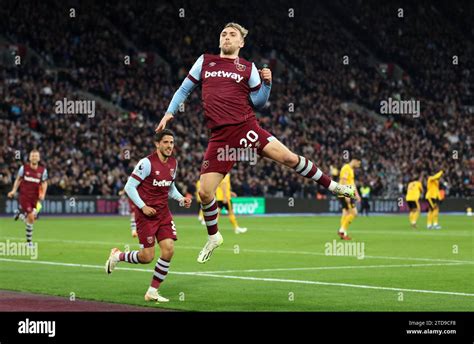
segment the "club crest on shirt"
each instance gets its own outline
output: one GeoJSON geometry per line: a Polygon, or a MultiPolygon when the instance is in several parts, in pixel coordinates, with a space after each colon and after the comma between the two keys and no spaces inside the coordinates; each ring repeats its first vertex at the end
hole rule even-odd
{"type": "Polygon", "coordinates": [[[242,64],[240,64],[238,56],[234,61],[234,64],[237,70],[242,72],[246,70],[246,66],[242,64]]]}
{"type": "Polygon", "coordinates": [[[155,175],[159,175],[160,173],[160,171],[155,171],[155,175]]]}
{"type": "Polygon", "coordinates": [[[213,67],[217,64],[214,62],[210,62],[209,65],[209,67],[213,67]]]}
{"type": "Polygon", "coordinates": [[[241,64],[235,64],[237,70],[241,72],[245,71],[246,70],[246,66],[241,64]]]}

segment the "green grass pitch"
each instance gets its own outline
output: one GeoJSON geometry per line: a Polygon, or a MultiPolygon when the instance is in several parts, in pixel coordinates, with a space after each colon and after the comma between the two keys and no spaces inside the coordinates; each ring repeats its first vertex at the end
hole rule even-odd
{"type": "MultiPolygon", "coordinates": [[[[143,296],[151,279],[154,263],[143,265],[120,263],[112,275],[106,275],[103,266],[112,247],[138,249],[138,242],[130,236],[128,217],[57,218],[43,217],[35,224],[34,239],[40,245],[37,261],[28,257],[0,256],[0,289],[23,291],[69,297],[74,292],[75,298],[192,311],[474,311],[473,219],[466,216],[440,215],[442,230],[425,230],[425,216],[419,219],[419,230],[409,228],[407,216],[357,217],[349,231],[365,257],[326,255],[326,245],[341,242],[336,235],[339,224],[339,216],[291,217],[239,217],[239,224],[249,228],[248,233],[237,235],[232,232],[228,219],[224,216],[220,218],[220,229],[224,237],[224,245],[215,251],[210,261],[203,265],[196,263],[197,254],[207,238],[205,228],[193,217],[174,217],[179,236],[169,275],[160,289],[163,296],[170,298],[169,304],[144,303],[143,296]]],[[[0,241],[24,241],[24,224],[8,218],[0,218],[0,241]]]]}

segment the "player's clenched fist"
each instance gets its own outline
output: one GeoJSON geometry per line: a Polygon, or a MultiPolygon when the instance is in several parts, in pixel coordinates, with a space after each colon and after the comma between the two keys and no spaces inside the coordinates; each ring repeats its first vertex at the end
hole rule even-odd
{"type": "Polygon", "coordinates": [[[149,207],[145,205],[142,209],[141,209],[143,213],[147,216],[154,216],[156,214],[156,210],[153,208],[149,207]]]}
{"type": "Polygon", "coordinates": [[[172,120],[174,117],[172,113],[168,112],[163,116],[163,117],[160,122],[156,129],[155,128],[155,132],[157,132],[161,131],[165,129],[168,122],[172,120]]]}
{"type": "Polygon", "coordinates": [[[270,69],[268,68],[264,68],[260,70],[259,69],[260,76],[263,81],[268,85],[271,84],[272,80],[272,73],[270,69]]]}

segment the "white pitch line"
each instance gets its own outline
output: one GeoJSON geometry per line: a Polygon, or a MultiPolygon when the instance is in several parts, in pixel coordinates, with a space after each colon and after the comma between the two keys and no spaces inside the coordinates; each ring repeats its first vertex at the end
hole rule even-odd
{"type": "Polygon", "coordinates": [[[287,283],[304,284],[315,285],[334,286],[367,289],[399,291],[420,293],[435,294],[453,295],[474,297],[474,294],[470,293],[426,290],[412,289],[399,288],[385,287],[362,285],[351,284],[345,283],[323,282],[316,281],[296,280],[287,279],[265,278],[250,277],[208,274],[204,273],[200,273],[196,276],[202,276],[211,277],[243,280],[260,281],[272,282],[287,283]]]}
{"type": "MultiPolygon", "coordinates": [[[[470,260],[466,261],[467,260],[460,260],[444,259],[432,258],[410,257],[400,257],[382,256],[378,256],[364,255],[364,259],[366,258],[377,259],[400,260],[428,261],[437,262],[452,262],[463,263],[474,264],[474,261],[470,260]]],[[[247,249],[241,248],[240,252],[264,253],[279,254],[289,254],[294,255],[298,254],[303,255],[307,255],[328,256],[324,253],[319,252],[301,251],[297,251],[275,250],[265,250],[247,249]]],[[[232,249],[228,249],[226,250],[235,251],[232,249]]]]}
{"type": "MultiPolygon", "coordinates": [[[[399,260],[428,261],[426,262],[448,262],[459,263],[474,264],[474,260],[464,260],[444,259],[434,258],[412,257],[403,257],[381,256],[364,255],[364,258],[376,259],[399,260]]],[[[60,243],[83,244],[97,245],[115,247],[122,245],[130,245],[130,247],[137,246],[138,248],[138,243],[103,242],[101,241],[73,240],[65,239],[40,239],[36,242],[55,242],[60,243]]],[[[241,248],[240,253],[250,252],[251,253],[289,254],[294,255],[306,255],[327,256],[325,253],[308,251],[298,251],[276,250],[250,249],[241,248]]],[[[191,246],[182,246],[176,244],[177,249],[201,250],[203,247],[191,246]]],[[[24,240],[24,237],[13,237],[2,237],[5,239],[24,240]]],[[[220,251],[234,252],[234,248],[219,248],[220,251]]],[[[341,256],[346,258],[345,256],[341,256]]]]}
{"type": "MultiPolygon", "coordinates": [[[[372,286],[343,283],[327,282],[300,280],[284,279],[238,276],[222,275],[203,272],[182,272],[170,271],[169,274],[184,275],[188,275],[202,277],[208,277],[230,279],[271,282],[316,285],[332,286],[356,288],[382,290],[399,291],[420,293],[448,295],[465,296],[474,297],[474,294],[457,292],[425,290],[400,288],[372,286]]],[[[96,265],[69,263],[53,262],[45,261],[25,260],[2,258],[0,258],[0,261],[20,263],[24,263],[50,265],[100,269],[104,269],[104,266],[96,265]]],[[[123,270],[152,273],[152,270],[137,268],[117,268],[117,270],[123,270]]]]}
{"type": "MultiPolygon", "coordinates": [[[[105,261],[103,265],[96,265],[73,263],[69,263],[57,262],[45,261],[16,259],[4,258],[0,258],[0,261],[9,262],[20,263],[33,264],[48,265],[57,266],[74,267],[87,268],[100,269],[104,269],[105,274],[105,261]]],[[[136,268],[118,267],[115,269],[118,270],[135,271],[152,273],[153,269],[136,268]]],[[[172,274],[183,275],[193,275],[197,273],[191,272],[177,272],[173,271],[172,274]]]]}
{"type": "MultiPolygon", "coordinates": [[[[446,236],[451,237],[472,237],[472,233],[468,231],[464,231],[460,230],[456,231],[442,232],[439,230],[431,230],[423,229],[419,231],[412,230],[412,232],[408,231],[403,232],[399,231],[384,231],[379,233],[369,230],[353,229],[353,233],[361,234],[382,235],[410,236],[433,237],[442,237],[446,236]]],[[[282,228],[278,228],[272,227],[265,229],[254,229],[251,231],[274,232],[300,232],[307,233],[311,231],[308,229],[302,229],[282,228]]],[[[333,230],[328,228],[327,231],[330,232],[333,230]]]]}
{"type": "Polygon", "coordinates": [[[230,273],[253,272],[267,272],[290,271],[297,271],[328,270],[351,269],[359,269],[382,268],[392,268],[415,267],[420,267],[443,266],[447,266],[464,265],[468,263],[430,263],[428,264],[411,264],[389,265],[370,265],[348,266],[329,266],[311,267],[289,268],[278,268],[258,269],[236,270],[207,271],[203,271],[203,273],[217,274],[222,273],[230,273]]]}
{"type": "MultiPolygon", "coordinates": [[[[101,245],[113,246],[122,245],[134,245],[138,246],[140,245],[136,242],[132,243],[123,242],[115,241],[117,242],[97,241],[80,240],[60,239],[40,239],[36,240],[35,238],[34,242],[42,242],[63,243],[78,244],[101,245]]],[[[25,237],[21,237],[6,236],[2,238],[6,239],[24,241],[25,237]]]]}
{"type": "Polygon", "coordinates": [[[457,231],[450,230],[445,232],[438,230],[432,230],[422,229],[418,231],[411,229],[411,231],[402,232],[396,231],[385,231],[378,233],[374,233],[374,231],[368,230],[364,230],[354,229],[353,233],[384,235],[386,234],[391,235],[423,236],[427,236],[434,235],[434,237],[444,236],[448,236],[453,237],[451,236],[464,237],[472,237],[473,234],[468,230],[455,230],[457,231]]]}

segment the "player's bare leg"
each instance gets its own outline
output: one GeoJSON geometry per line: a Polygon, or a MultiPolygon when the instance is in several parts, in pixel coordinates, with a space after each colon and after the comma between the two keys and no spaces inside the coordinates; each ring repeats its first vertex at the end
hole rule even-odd
{"type": "Polygon", "coordinates": [[[26,233],[26,240],[28,245],[32,245],[33,227],[34,222],[35,220],[35,216],[33,212],[31,212],[27,214],[27,215],[25,223],[26,223],[26,229],[25,227],[26,233]]]}
{"type": "Polygon", "coordinates": [[[355,199],[356,197],[355,188],[350,185],[342,185],[330,179],[330,177],[322,173],[322,171],[311,161],[290,151],[286,146],[276,139],[274,139],[263,148],[262,155],[288,167],[292,168],[299,174],[304,177],[309,178],[326,188],[336,195],[355,199]]]}
{"type": "Polygon", "coordinates": [[[154,274],[152,279],[151,284],[146,293],[144,297],[145,301],[168,302],[169,300],[161,296],[158,291],[159,287],[166,277],[169,271],[170,263],[174,253],[174,239],[164,239],[159,242],[160,252],[160,257],[155,265],[154,274]]]}
{"type": "Polygon", "coordinates": [[[197,260],[200,263],[204,263],[209,260],[215,248],[219,247],[223,242],[222,235],[219,233],[217,224],[218,212],[218,207],[215,198],[216,189],[224,177],[221,173],[211,172],[200,175],[200,187],[199,194],[201,201],[201,206],[208,233],[208,240],[206,244],[199,254],[197,260]]]}

